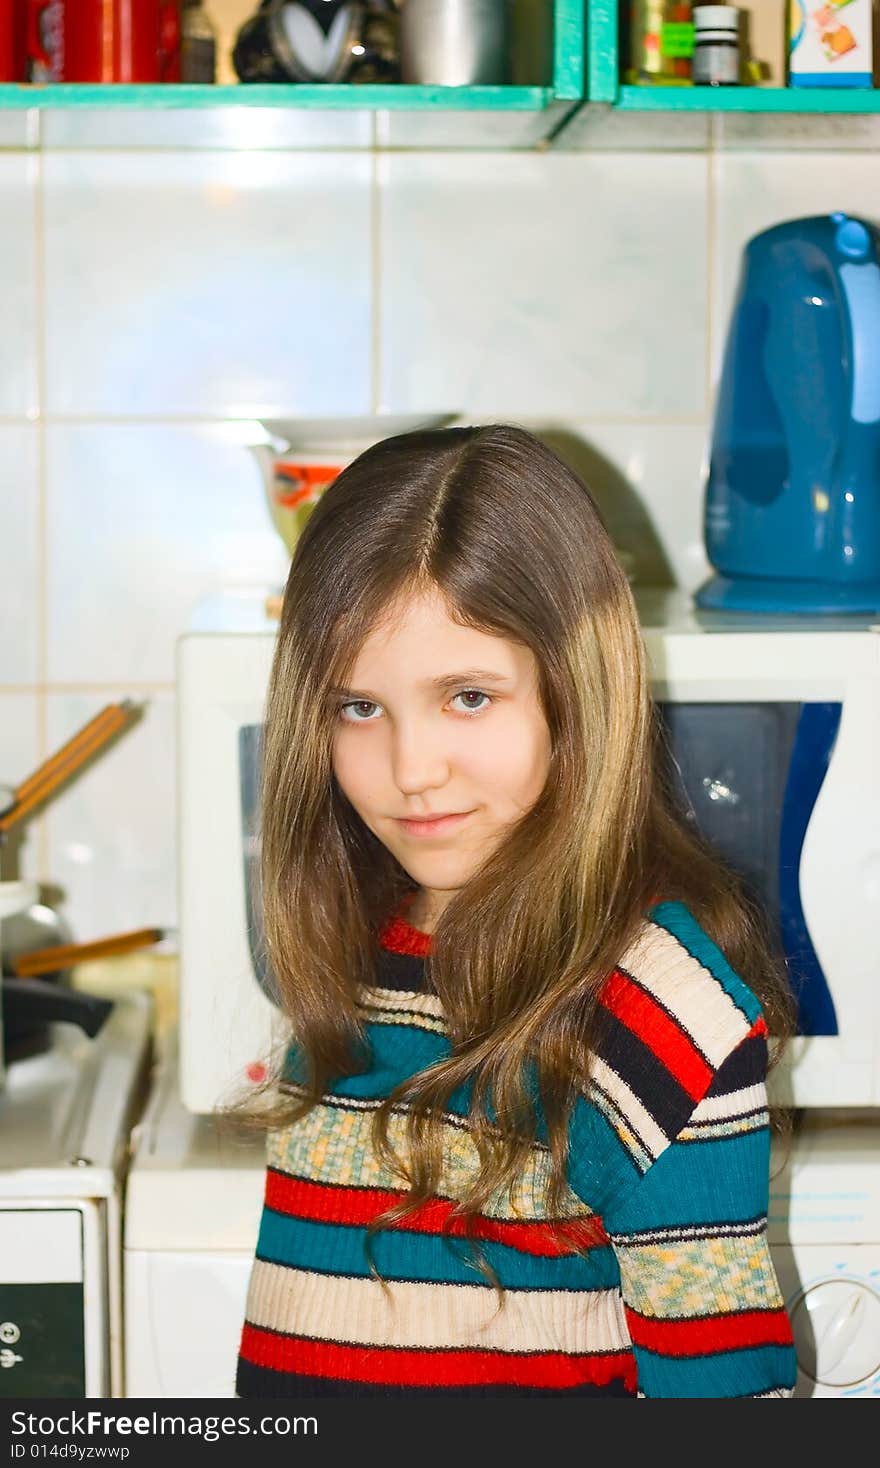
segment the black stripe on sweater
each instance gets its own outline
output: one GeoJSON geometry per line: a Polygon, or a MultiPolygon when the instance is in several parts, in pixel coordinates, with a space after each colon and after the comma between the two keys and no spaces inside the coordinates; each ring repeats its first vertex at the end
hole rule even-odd
{"type": "Polygon", "coordinates": [[[768,1059],[767,1037],[763,1034],[755,1034],[742,1040],[718,1069],[706,1094],[710,1097],[725,1095],[763,1082],[766,1078],[768,1059]]]}
{"type": "Polygon", "coordinates": [[[424,959],[417,955],[399,953],[380,947],[377,954],[375,987],[399,991],[434,993],[434,986],[427,983],[424,959]]]}
{"type": "Polygon", "coordinates": [[[670,1070],[643,1041],[608,1011],[597,1044],[597,1053],[616,1073],[650,1113],[670,1140],[675,1137],[696,1104],[670,1070]]]}
{"type": "Polygon", "coordinates": [[[441,1387],[404,1386],[307,1376],[258,1366],[239,1358],[236,1379],[236,1394],[239,1398],[360,1397],[417,1397],[439,1398],[459,1396],[466,1397],[508,1397],[513,1396],[571,1398],[594,1397],[633,1397],[622,1381],[618,1380],[601,1387],[591,1384],[562,1388],[530,1388],[517,1385],[501,1385],[441,1387]]]}

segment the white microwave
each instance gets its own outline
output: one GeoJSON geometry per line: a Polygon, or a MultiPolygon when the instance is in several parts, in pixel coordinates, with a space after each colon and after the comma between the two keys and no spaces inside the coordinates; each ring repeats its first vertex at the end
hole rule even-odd
{"type": "MultiPolygon", "coordinates": [[[[770,1097],[800,1107],[880,1106],[880,624],[866,616],[788,617],[700,611],[685,592],[635,588],[655,698],[667,728],[683,810],[763,900],[780,937],[799,1000],[799,1032],[784,1063],[771,1072],[770,1097]]],[[[265,592],[236,591],[201,604],[177,644],[178,857],[181,1007],[181,1094],[193,1113],[209,1112],[262,1074],[264,1059],[285,1034],[271,973],[266,970],[260,911],[254,897],[258,869],[257,800],[262,719],[278,623],[266,615],[265,592]]]]}

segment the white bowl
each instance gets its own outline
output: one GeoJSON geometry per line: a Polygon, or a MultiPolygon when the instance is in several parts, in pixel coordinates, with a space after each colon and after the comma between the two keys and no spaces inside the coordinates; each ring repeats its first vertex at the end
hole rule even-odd
{"type": "Polygon", "coordinates": [[[344,450],[351,450],[351,458],[363,449],[387,437],[420,429],[446,426],[455,418],[454,414],[426,414],[392,415],[377,414],[363,417],[300,419],[258,419],[272,437],[283,441],[287,446],[282,452],[306,458],[310,453],[338,454],[344,450]]]}

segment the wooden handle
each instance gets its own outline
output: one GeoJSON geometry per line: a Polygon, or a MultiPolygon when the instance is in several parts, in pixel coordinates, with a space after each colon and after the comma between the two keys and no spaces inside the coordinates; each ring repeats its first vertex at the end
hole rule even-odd
{"type": "Polygon", "coordinates": [[[117,704],[108,705],[17,788],[15,805],[0,818],[0,833],[5,832],[45,799],[128,722],[134,705],[129,699],[117,704]]]}
{"type": "Polygon", "coordinates": [[[86,943],[61,945],[33,950],[14,959],[11,966],[17,977],[33,977],[69,967],[76,963],[90,959],[120,955],[161,941],[166,934],[163,928],[145,928],[112,935],[107,938],[86,943]]]}

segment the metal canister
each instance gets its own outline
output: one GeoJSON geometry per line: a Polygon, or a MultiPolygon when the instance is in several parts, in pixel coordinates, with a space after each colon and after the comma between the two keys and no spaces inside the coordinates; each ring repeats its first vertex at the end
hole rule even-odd
{"type": "Polygon", "coordinates": [[[695,43],[693,62],[693,80],[695,84],[714,85],[737,85],[740,80],[739,10],[731,5],[698,5],[694,7],[695,43]]]}
{"type": "Polygon", "coordinates": [[[508,75],[510,48],[510,0],[403,0],[400,17],[401,81],[407,83],[456,86],[506,83],[508,75]]]}

